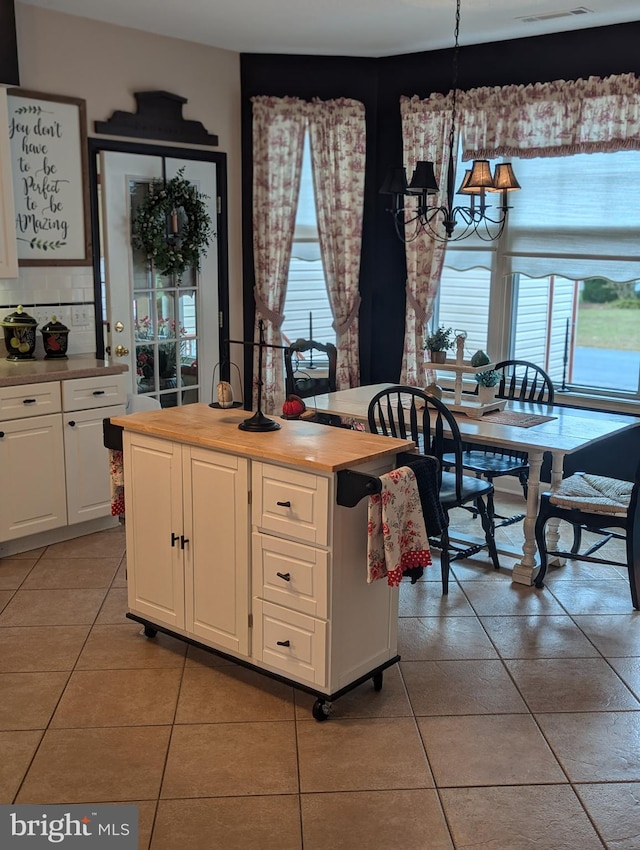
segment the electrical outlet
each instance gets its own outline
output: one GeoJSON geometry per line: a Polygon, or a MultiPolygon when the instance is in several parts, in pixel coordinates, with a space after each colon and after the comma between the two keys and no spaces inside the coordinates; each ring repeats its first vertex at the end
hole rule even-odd
{"type": "Polygon", "coordinates": [[[72,325],[77,327],[82,326],[88,326],[90,323],[89,307],[85,305],[80,305],[72,307],[72,315],[71,319],[72,325]]]}
{"type": "Polygon", "coordinates": [[[41,327],[49,322],[53,308],[51,307],[33,307],[29,312],[37,322],[39,327],[41,327]]]}

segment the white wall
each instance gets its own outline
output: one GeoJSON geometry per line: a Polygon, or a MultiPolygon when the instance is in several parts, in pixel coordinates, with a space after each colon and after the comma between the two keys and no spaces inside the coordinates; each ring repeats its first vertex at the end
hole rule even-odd
{"type": "MultiPolygon", "coordinates": [[[[187,98],[182,114],[186,119],[201,121],[209,133],[219,135],[219,146],[213,150],[227,153],[228,173],[230,332],[231,338],[242,338],[241,212],[240,205],[240,66],[238,53],[155,35],[17,3],[16,14],[21,87],[28,90],[86,99],[88,137],[98,137],[94,130],[94,122],[107,120],[115,110],[136,111],[134,91],[164,90],[187,98]]],[[[93,301],[92,268],[88,267],[21,267],[19,280],[0,280],[0,305],[77,303],[93,301]]],[[[69,349],[71,353],[95,350],[92,310],[88,308],[89,324],[68,324],[74,310],[56,310],[59,319],[70,326],[69,349]]],[[[76,321],[85,319],[76,311],[76,321]]],[[[156,140],[139,140],[159,144],[156,140]]]]}

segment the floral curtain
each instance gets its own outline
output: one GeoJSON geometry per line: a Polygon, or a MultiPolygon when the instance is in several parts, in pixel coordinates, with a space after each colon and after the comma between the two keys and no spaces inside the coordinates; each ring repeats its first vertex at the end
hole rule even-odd
{"type": "MultiPolygon", "coordinates": [[[[262,96],[252,98],[253,108],[253,240],[255,275],[256,335],[259,321],[264,321],[265,343],[281,346],[281,328],[299,191],[304,138],[307,118],[307,104],[295,98],[279,98],[262,96]]],[[[263,352],[263,371],[262,406],[265,411],[272,412],[281,406],[284,396],[284,376],[282,351],[277,348],[265,348],[263,352]]],[[[254,362],[254,375],[258,374],[257,347],[254,362]]]]}
{"type": "Polygon", "coordinates": [[[337,370],[337,384],[339,390],[359,385],[358,314],[360,299],[358,283],[359,279],[362,232],[366,143],[365,108],[362,103],[348,98],[329,101],[314,100],[309,106],[309,131],[320,247],[328,294],[334,318],[333,326],[336,331],[338,355],[337,370]]]}
{"type": "MultiPolygon", "coordinates": [[[[433,304],[439,285],[446,244],[420,232],[416,239],[406,244],[406,258],[407,266],[405,339],[400,383],[415,386],[424,386],[428,383],[423,350],[426,326],[433,312],[433,304]]],[[[417,161],[424,160],[433,161],[435,174],[439,186],[444,187],[448,157],[448,146],[451,123],[451,101],[449,96],[435,94],[427,99],[401,97],[400,105],[402,122],[404,161],[409,179],[417,161]]],[[[407,198],[407,208],[415,208],[415,200],[407,198]]]]}
{"type": "Polygon", "coordinates": [[[632,73],[603,78],[593,77],[571,81],[560,80],[532,85],[476,88],[459,94],[464,160],[505,156],[516,156],[527,158],[598,152],[612,152],[628,149],[640,149],[640,80],[632,73]]]}

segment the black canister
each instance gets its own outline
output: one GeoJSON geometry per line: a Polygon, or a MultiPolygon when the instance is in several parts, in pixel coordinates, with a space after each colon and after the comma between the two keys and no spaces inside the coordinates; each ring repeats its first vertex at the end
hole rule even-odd
{"type": "Polygon", "coordinates": [[[16,311],[6,316],[0,324],[3,328],[4,332],[5,345],[8,353],[7,360],[15,361],[36,359],[34,355],[36,343],[36,335],[37,321],[23,310],[23,306],[18,306],[16,311]]]}
{"type": "Polygon", "coordinates": [[[40,329],[43,337],[43,344],[45,352],[45,359],[51,359],[55,358],[59,359],[67,357],[68,338],[69,330],[64,324],[58,321],[54,314],[51,320],[40,329]]]}

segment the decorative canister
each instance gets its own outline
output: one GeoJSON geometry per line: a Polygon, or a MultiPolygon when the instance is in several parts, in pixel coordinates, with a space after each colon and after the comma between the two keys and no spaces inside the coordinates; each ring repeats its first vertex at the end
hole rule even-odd
{"type": "Polygon", "coordinates": [[[7,361],[36,360],[34,354],[36,343],[36,335],[37,321],[33,317],[26,313],[20,304],[15,312],[8,314],[0,324],[3,328],[6,348],[8,352],[7,361]]]}
{"type": "Polygon", "coordinates": [[[43,344],[45,352],[45,359],[60,358],[67,358],[68,339],[69,329],[53,315],[50,321],[41,328],[41,332],[43,337],[43,344]]]}

